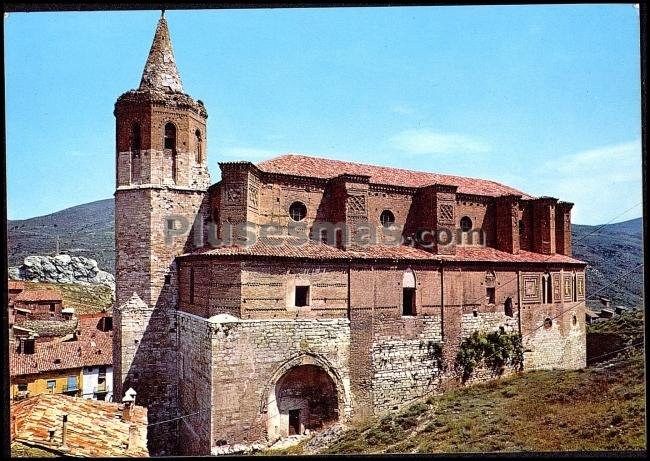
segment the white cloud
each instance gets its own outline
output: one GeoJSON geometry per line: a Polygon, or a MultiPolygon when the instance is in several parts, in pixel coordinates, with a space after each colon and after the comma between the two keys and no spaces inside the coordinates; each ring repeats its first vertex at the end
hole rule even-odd
{"type": "Polygon", "coordinates": [[[641,179],[641,143],[638,139],[633,141],[594,148],[567,155],[541,163],[539,173],[543,174],[544,178],[540,186],[545,189],[546,195],[552,195],[561,199],[575,203],[572,220],[574,223],[599,224],[613,220],[617,222],[640,216],[642,209],[640,203],[642,199],[641,179]]]}
{"type": "Polygon", "coordinates": [[[464,153],[484,153],[490,150],[489,146],[481,140],[475,139],[468,136],[456,133],[442,133],[436,132],[426,129],[413,129],[403,131],[390,138],[389,141],[393,147],[408,153],[413,154],[464,153]]]}

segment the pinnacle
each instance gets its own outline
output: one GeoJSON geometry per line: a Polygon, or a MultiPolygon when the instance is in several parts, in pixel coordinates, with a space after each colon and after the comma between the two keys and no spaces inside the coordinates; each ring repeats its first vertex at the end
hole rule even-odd
{"type": "Polygon", "coordinates": [[[139,88],[139,90],[161,90],[167,92],[183,92],[182,84],[175,61],[169,32],[166,19],[162,15],[158,22],[153,41],[143,72],[139,88]]]}

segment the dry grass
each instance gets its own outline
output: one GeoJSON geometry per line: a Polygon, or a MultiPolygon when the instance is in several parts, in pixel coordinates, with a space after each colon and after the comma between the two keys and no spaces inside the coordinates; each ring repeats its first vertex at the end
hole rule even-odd
{"type": "Polygon", "coordinates": [[[84,314],[88,314],[100,312],[104,309],[110,312],[112,308],[111,289],[103,285],[89,285],[70,283],[26,282],[26,289],[54,289],[59,291],[62,295],[64,307],[73,307],[77,315],[84,314]]]}

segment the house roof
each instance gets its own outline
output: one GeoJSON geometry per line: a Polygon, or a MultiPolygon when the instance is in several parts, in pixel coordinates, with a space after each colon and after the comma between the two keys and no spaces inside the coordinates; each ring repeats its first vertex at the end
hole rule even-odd
{"type": "Polygon", "coordinates": [[[62,301],[62,297],[60,293],[56,290],[48,289],[38,289],[36,290],[27,290],[23,291],[17,295],[14,299],[14,301],[36,302],[43,301],[62,301]]]}
{"type": "Polygon", "coordinates": [[[68,455],[88,457],[145,456],[149,455],[146,445],[147,423],[147,410],[139,406],[132,406],[128,422],[115,416],[121,414],[121,404],[109,402],[71,397],[63,395],[43,394],[12,403],[10,409],[16,425],[15,439],[20,442],[45,448],[68,455]],[[67,414],[66,441],[67,449],[62,449],[62,414],[67,414]],[[128,446],[130,428],[133,424],[138,430],[137,436],[131,438],[131,445],[128,446]],[[49,428],[54,428],[54,439],[49,441],[49,428]]]}
{"type": "Polygon", "coordinates": [[[73,318],[69,320],[51,320],[47,319],[43,320],[32,320],[28,319],[22,320],[18,324],[14,325],[14,328],[19,327],[37,333],[41,337],[53,337],[64,336],[72,333],[77,329],[78,323],[78,318],[73,318]]]}
{"type": "Polygon", "coordinates": [[[480,246],[456,246],[456,255],[445,255],[435,254],[422,249],[406,245],[396,245],[376,244],[353,250],[344,250],[320,242],[310,241],[301,245],[289,238],[275,240],[276,244],[260,241],[248,246],[227,246],[215,248],[209,248],[205,247],[183,256],[196,255],[215,256],[251,256],[289,258],[301,258],[325,260],[332,259],[374,259],[446,261],[510,263],[547,263],[586,264],[581,261],[561,254],[547,255],[522,250],[516,254],[507,253],[493,248],[480,246]]]}
{"type": "Polygon", "coordinates": [[[316,157],[293,153],[289,153],[255,164],[259,170],[269,173],[286,174],[326,179],[330,179],[343,174],[360,175],[369,176],[370,183],[385,185],[393,185],[417,188],[434,184],[444,184],[458,187],[457,192],[466,194],[490,196],[515,195],[520,195],[525,199],[535,198],[517,189],[490,180],[474,178],[380,166],[316,157]]]}
{"type": "Polygon", "coordinates": [[[25,282],[21,280],[8,280],[8,290],[24,290],[25,288],[25,282]]]}
{"type": "Polygon", "coordinates": [[[112,365],[112,331],[103,332],[97,328],[99,317],[80,317],[78,327],[80,333],[76,341],[54,342],[54,341],[35,344],[34,354],[26,354],[18,353],[14,347],[9,352],[10,376],[17,376],[35,374],[48,371],[75,369],[89,366],[112,365]]]}

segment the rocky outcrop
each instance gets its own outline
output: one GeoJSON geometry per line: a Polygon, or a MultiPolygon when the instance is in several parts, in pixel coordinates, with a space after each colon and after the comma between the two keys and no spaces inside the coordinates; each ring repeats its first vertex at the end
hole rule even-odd
{"type": "Polygon", "coordinates": [[[101,284],[109,286],[113,290],[115,290],[115,280],[113,275],[100,269],[94,259],[77,256],[70,256],[66,254],[60,254],[56,256],[41,256],[35,255],[26,257],[22,265],[18,267],[13,267],[9,268],[9,276],[14,279],[45,282],[60,283],[80,283],[101,284]]]}

